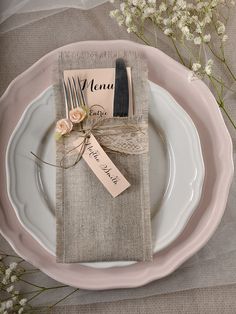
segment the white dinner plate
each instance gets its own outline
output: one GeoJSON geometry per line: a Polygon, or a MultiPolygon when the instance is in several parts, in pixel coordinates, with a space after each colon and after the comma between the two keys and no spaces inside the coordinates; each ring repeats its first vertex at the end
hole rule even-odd
{"type": "MultiPolygon", "coordinates": [[[[152,219],[153,252],[155,253],[166,247],[177,238],[186,225],[199,201],[204,179],[204,166],[198,133],[190,117],[166,90],[150,81],[150,115],[149,124],[150,146],[150,188],[152,219]]],[[[55,121],[53,90],[52,86],[45,91],[26,108],[11,137],[8,145],[6,158],[8,189],[8,195],[21,223],[40,244],[55,256],[56,246],[56,223],[54,214],[55,202],[55,168],[43,164],[39,165],[30,153],[32,151],[45,160],[55,163],[55,141],[53,137],[55,121]]],[[[126,266],[133,262],[113,262],[93,263],[85,264],[94,267],[126,266]]]]}

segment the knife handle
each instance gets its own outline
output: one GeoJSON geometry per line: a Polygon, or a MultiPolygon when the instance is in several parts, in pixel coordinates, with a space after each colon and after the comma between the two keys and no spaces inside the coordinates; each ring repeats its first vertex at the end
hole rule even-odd
{"type": "Polygon", "coordinates": [[[128,116],[129,108],[129,91],[128,80],[127,71],[124,59],[120,58],[119,57],[116,61],[115,82],[114,101],[113,112],[113,116],[125,117],[128,116]]]}

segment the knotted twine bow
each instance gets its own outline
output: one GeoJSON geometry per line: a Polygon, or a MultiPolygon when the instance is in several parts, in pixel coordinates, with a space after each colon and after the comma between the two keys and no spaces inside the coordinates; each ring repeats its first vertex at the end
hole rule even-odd
{"type": "Polygon", "coordinates": [[[146,123],[131,123],[120,119],[119,124],[113,125],[101,125],[110,119],[105,118],[101,118],[92,123],[89,127],[84,127],[80,130],[75,130],[71,132],[78,134],[78,138],[83,138],[82,142],[77,145],[72,145],[73,147],[65,152],[58,165],[45,161],[35,154],[36,153],[31,152],[31,154],[41,162],[50,166],[66,169],[68,169],[75,166],[81,159],[88,143],[92,132],[95,137],[96,137],[99,143],[102,147],[106,148],[106,151],[110,152],[128,154],[140,154],[148,152],[148,144],[146,138],[147,127],[146,123]],[[75,160],[69,165],[65,165],[66,158],[77,153],[75,160]]]}

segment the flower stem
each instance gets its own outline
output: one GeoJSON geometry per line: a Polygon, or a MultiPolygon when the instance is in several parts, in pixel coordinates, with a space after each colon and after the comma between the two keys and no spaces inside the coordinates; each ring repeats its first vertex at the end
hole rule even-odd
{"type": "Polygon", "coordinates": [[[38,269],[25,269],[23,273],[22,272],[21,276],[32,274],[34,274],[40,272],[40,270],[38,269]]]}
{"type": "Polygon", "coordinates": [[[46,290],[43,289],[39,291],[34,295],[30,298],[28,299],[28,303],[29,302],[38,296],[46,290]]]}
{"type": "Polygon", "coordinates": [[[219,61],[224,62],[224,58],[220,57],[213,49],[208,43],[207,45],[211,52],[219,61]]]}
{"type": "Polygon", "coordinates": [[[63,285],[59,286],[56,286],[45,288],[45,290],[50,290],[63,288],[70,287],[67,285],[63,285]]]}
{"type": "Polygon", "coordinates": [[[220,107],[223,111],[229,120],[235,130],[236,130],[236,124],[235,123],[230,116],[228,112],[224,106],[225,105],[221,105],[220,107]]]}
{"type": "Polygon", "coordinates": [[[221,95],[216,85],[211,76],[209,76],[210,82],[211,80],[212,85],[216,92],[218,97],[218,100],[217,101],[219,106],[224,112],[232,125],[234,129],[236,129],[236,125],[235,123],[232,119],[227,111],[224,106],[224,103],[223,103],[221,95]]]}
{"type": "Polygon", "coordinates": [[[171,40],[173,45],[180,60],[183,65],[186,66],[184,61],[179,51],[175,42],[173,38],[171,36],[171,40]]]}
{"type": "Polygon", "coordinates": [[[46,287],[42,287],[27,281],[27,280],[20,278],[20,282],[21,281],[25,283],[40,289],[44,289],[46,287]]]}
{"type": "Polygon", "coordinates": [[[222,104],[221,95],[218,89],[218,87],[213,80],[214,79],[210,76],[208,76],[212,84],[213,88],[214,88],[216,93],[218,97],[217,103],[218,101],[219,106],[222,104]]]}
{"type": "Polygon", "coordinates": [[[222,51],[223,57],[221,57],[218,55],[216,53],[211,47],[208,43],[208,47],[214,56],[225,65],[228,70],[234,81],[236,81],[236,77],[230,68],[231,67],[227,64],[229,63],[227,62],[223,52],[222,51]]]}
{"type": "Polygon", "coordinates": [[[18,265],[25,262],[24,258],[23,260],[22,258],[18,263],[17,261],[18,265]]]}
{"type": "Polygon", "coordinates": [[[78,288],[74,290],[61,299],[55,303],[53,305],[49,306],[49,310],[50,309],[58,304],[73,294],[80,289],[78,288]]]}
{"type": "Polygon", "coordinates": [[[16,255],[8,254],[1,252],[0,251],[0,255],[1,255],[5,257],[11,257],[15,258],[22,259],[22,258],[16,255]]]}
{"type": "Polygon", "coordinates": [[[140,34],[136,32],[134,32],[135,35],[147,45],[150,46],[151,45],[147,39],[146,40],[145,36],[140,34]]]}
{"type": "Polygon", "coordinates": [[[224,58],[224,63],[230,74],[234,80],[235,81],[236,81],[236,77],[230,68],[230,67],[224,58]]]}
{"type": "Polygon", "coordinates": [[[22,296],[31,294],[36,293],[43,290],[44,289],[36,289],[38,290],[34,290],[27,292],[23,292],[19,294],[22,296]]]}
{"type": "Polygon", "coordinates": [[[231,88],[226,85],[216,77],[212,75],[210,76],[217,82],[222,85],[222,86],[230,91],[234,92],[235,94],[236,92],[236,90],[231,89],[231,88]]]}

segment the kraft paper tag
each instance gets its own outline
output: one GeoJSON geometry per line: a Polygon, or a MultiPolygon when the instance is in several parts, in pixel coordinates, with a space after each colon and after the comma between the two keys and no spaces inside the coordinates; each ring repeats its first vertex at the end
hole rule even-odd
{"type": "MultiPolygon", "coordinates": [[[[86,145],[85,150],[82,156],[83,158],[94,173],[104,186],[114,198],[120,194],[130,186],[130,184],[121,173],[107,155],[98,142],[95,137],[91,134],[89,139],[86,145]]],[[[79,138],[73,142],[73,146],[75,147],[79,146],[82,142],[84,138],[79,138]]]]}
{"type": "MultiPolygon", "coordinates": [[[[115,87],[115,68],[96,68],[94,69],[82,69],[68,70],[64,70],[64,80],[67,81],[67,79],[72,77],[76,78],[79,77],[80,79],[82,89],[87,102],[87,104],[90,109],[90,116],[99,117],[107,117],[109,118],[113,116],[114,89],[115,87]]],[[[127,66],[127,72],[129,88],[129,116],[133,114],[132,84],[131,77],[131,68],[127,66]]]]}

